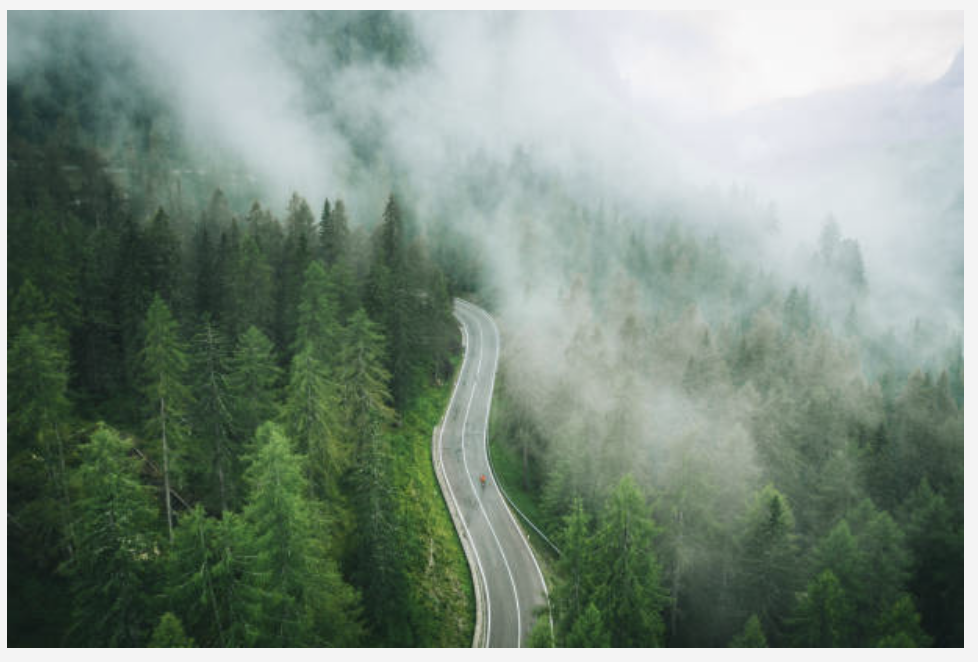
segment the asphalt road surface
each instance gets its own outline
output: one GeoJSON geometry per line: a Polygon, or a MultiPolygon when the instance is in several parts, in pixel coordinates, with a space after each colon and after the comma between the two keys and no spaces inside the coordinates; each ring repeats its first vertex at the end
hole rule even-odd
{"type": "Polygon", "coordinates": [[[499,351],[499,334],[495,323],[485,311],[467,302],[456,299],[455,314],[461,325],[465,344],[464,360],[440,436],[438,451],[449,494],[445,495],[454,505],[464,528],[458,534],[468,537],[485,599],[483,622],[484,636],[479,639],[490,647],[519,647],[525,644],[538,615],[547,605],[547,589],[540,569],[526,538],[498,489],[490,468],[487,453],[487,427],[499,351]],[[487,478],[484,486],[479,482],[482,475],[487,478]]]}

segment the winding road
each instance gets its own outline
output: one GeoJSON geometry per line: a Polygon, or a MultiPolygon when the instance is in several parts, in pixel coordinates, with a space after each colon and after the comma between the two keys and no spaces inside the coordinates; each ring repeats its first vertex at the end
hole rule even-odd
{"type": "Polygon", "coordinates": [[[436,465],[441,471],[442,487],[469,558],[479,602],[475,640],[477,645],[493,647],[519,647],[525,643],[541,609],[547,606],[547,588],[540,568],[523,531],[517,523],[498,488],[489,464],[487,444],[487,428],[499,352],[499,333],[494,321],[483,309],[456,298],[455,315],[461,326],[465,348],[463,363],[442,425],[436,436],[436,465]],[[485,486],[480,485],[480,475],[487,477],[485,486]]]}

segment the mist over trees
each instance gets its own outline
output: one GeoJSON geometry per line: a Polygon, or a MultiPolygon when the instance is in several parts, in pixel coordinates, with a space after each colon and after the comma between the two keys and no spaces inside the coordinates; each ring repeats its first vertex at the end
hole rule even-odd
{"type": "Polygon", "coordinates": [[[444,404],[460,345],[451,296],[469,296],[494,313],[503,339],[490,434],[521,460],[520,487],[535,501],[562,553],[551,559],[553,638],[546,617],[532,630],[534,646],[958,646],[963,644],[964,437],[962,115],[963,51],[942,79],[895,94],[885,87],[817,101],[783,117],[805,118],[816,143],[825,115],[854,130],[786,164],[773,158],[766,189],[737,174],[689,179],[680,164],[737,152],[733,138],[784,109],[760,108],[713,132],[677,125],[653,109],[630,109],[606,61],[586,62],[606,33],[587,33],[574,17],[306,12],[187,17],[81,13],[11,13],[8,26],[8,591],[12,645],[251,646],[467,645],[472,591],[423,449],[444,404]],[[768,202],[795,184],[806,191],[780,207],[768,202]]]}
{"type": "MultiPolygon", "coordinates": [[[[859,247],[829,221],[811,258],[813,268],[827,272],[845,298],[821,307],[821,298],[795,284],[788,288],[758,267],[737,260],[716,236],[701,237],[671,221],[617,219],[568,204],[559,214],[565,241],[556,301],[550,304],[531,267],[520,275],[523,301],[503,300],[501,310],[550,305],[529,322],[503,312],[500,393],[491,434],[523,459],[521,484],[543,507],[546,528],[561,548],[553,597],[558,645],[584,645],[581,632],[592,632],[592,645],[600,646],[619,621],[586,588],[596,569],[608,567],[593,550],[595,534],[616,520],[604,504],[618,492],[622,475],[635,482],[639,512],[655,523],[656,535],[646,557],[659,565],[653,589],[665,596],[650,610],[667,625],[661,643],[670,645],[823,646],[961,645],[963,641],[963,375],[960,340],[952,334],[927,363],[910,369],[915,357],[894,353],[884,361],[875,352],[879,340],[856,321],[872,289],[871,275],[858,268],[859,247]],[[932,544],[921,541],[917,518],[933,518],[932,544]]],[[[647,636],[661,630],[645,625],[647,636]]]]}
{"type": "MultiPolygon", "coordinates": [[[[428,447],[431,437],[412,420],[422,414],[433,422],[430,400],[446,388],[458,342],[444,277],[392,194],[382,218],[351,223],[342,200],[325,201],[321,216],[296,192],[280,218],[257,202],[237,206],[220,187],[205,195],[184,189],[167,174],[183,164],[177,151],[156,153],[151,128],[136,163],[144,166],[160,158],[159,170],[136,177],[129,163],[121,180],[103,158],[112,151],[95,110],[85,123],[75,122],[77,107],[92,102],[95,93],[54,65],[8,86],[10,142],[8,386],[8,461],[10,598],[19,615],[11,622],[11,642],[103,646],[323,646],[441,644],[464,641],[466,603],[458,583],[467,578],[446,558],[456,551],[444,537],[425,545],[424,556],[443,576],[409,583],[417,559],[399,548],[403,537],[438,530],[429,513],[394,507],[416,483],[395,474],[411,467],[392,458],[393,445],[428,447]],[[458,626],[435,631],[427,622],[452,618],[458,626]],[[63,92],[62,103],[35,110],[63,92]],[[440,606],[423,610],[434,595],[440,606]]],[[[145,126],[165,124],[167,111],[147,98],[145,126]]],[[[429,489],[421,503],[441,507],[437,493],[429,489]]],[[[93,69],[99,85],[107,72],[93,69]]]]}

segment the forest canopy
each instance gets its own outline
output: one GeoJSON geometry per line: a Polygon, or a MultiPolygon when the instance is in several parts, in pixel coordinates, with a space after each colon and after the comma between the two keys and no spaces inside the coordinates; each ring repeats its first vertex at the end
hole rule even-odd
{"type": "Polygon", "coordinates": [[[452,309],[455,295],[477,301],[499,321],[501,352],[490,429],[494,449],[511,459],[517,489],[561,553],[543,552],[552,609],[532,630],[530,644],[576,647],[729,646],[962,646],[964,641],[963,50],[939,78],[901,87],[890,82],[752,109],[720,121],[684,124],[653,104],[634,106],[597,47],[608,42],[608,17],[585,30],[578,17],[330,12],[144,16],[135,13],[11,13],[8,19],[7,287],[8,637],[13,646],[457,646],[471,643],[474,587],[430,467],[431,430],[444,410],[462,348],[452,309]]]}

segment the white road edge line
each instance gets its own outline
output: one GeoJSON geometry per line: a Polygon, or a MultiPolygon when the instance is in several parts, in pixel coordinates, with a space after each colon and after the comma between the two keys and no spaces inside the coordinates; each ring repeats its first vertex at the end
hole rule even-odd
{"type": "MultiPolygon", "coordinates": [[[[517,648],[521,648],[521,615],[519,603],[518,590],[507,558],[483,503],[482,499],[476,488],[469,469],[465,452],[465,434],[470,410],[476,391],[475,384],[481,371],[483,351],[482,346],[482,334],[481,325],[476,324],[480,338],[480,353],[478,365],[476,371],[476,378],[473,382],[472,394],[469,401],[463,421],[462,432],[462,450],[463,462],[470,485],[480,509],[484,516],[501,555],[513,589],[517,618],[517,648]]],[[[491,389],[489,402],[491,406],[491,389]]],[[[485,440],[485,430],[483,436],[485,440]]]]}
{"type": "MultiPolygon", "coordinates": [[[[522,529],[518,524],[504,499],[504,505],[509,516],[520,535],[535,566],[543,588],[547,603],[548,613],[552,634],[553,628],[552,611],[550,607],[548,588],[541,569],[526,537],[522,529]]],[[[496,349],[490,393],[494,392],[494,385],[498,364],[500,345],[500,337],[497,325],[491,316],[482,309],[462,301],[481,314],[491,323],[496,339],[496,349]]],[[[486,413],[486,423],[483,434],[487,436],[490,410],[492,401],[490,396],[489,406],[486,413]]],[[[484,436],[484,445],[488,462],[488,441],[484,436]]]]}
{"type": "MultiPolygon", "coordinates": [[[[449,404],[444,423],[439,432],[439,460],[448,490],[466,535],[471,542],[471,547],[473,551],[482,581],[482,585],[486,595],[487,614],[486,635],[483,647],[487,647],[491,630],[491,602],[489,594],[489,588],[481,561],[478,554],[474,540],[466,524],[464,513],[460,508],[451,485],[451,481],[444,469],[443,452],[443,435],[449,419],[457,393],[464,377],[465,367],[469,357],[469,350],[468,333],[463,322],[462,329],[465,336],[465,352],[463,356],[463,362],[449,404]]],[[[463,439],[463,460],[464,458],[464,424],[462,431],[463,439]]]]}

